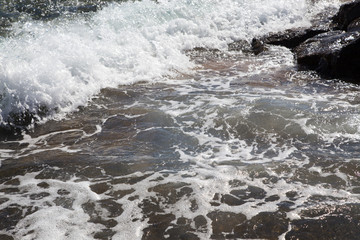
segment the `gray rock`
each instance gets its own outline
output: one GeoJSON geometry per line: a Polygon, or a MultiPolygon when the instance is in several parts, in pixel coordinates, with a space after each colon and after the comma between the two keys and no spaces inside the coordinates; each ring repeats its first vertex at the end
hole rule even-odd
{"type": "Polygon", "coordinates": [[[347,30],[348,32],[355,31],[360,31],[360,17],[354,20],[347,26],[347,30]]]}
{"type": "Polygon", "coordinates": [[[318,34],[328,31],[328,29],[320,28],[299,28],[295,29],[289,29],[284,32],[278,33],[273,33],[269,34],[261,39],[260,41],[261,41],[266,44],[277,45],[283,46],[289,48],[294,48],[306,40],[317,35],[318,34]]]}
{"type": "Polygon", "coordinates": [[[358,18],[360,17],[360,0],[357,0],[352,2],[344,4],[341,6],[338,12],[333,18],[333,22],[338,29],[342,30],[346,30],[348,25],[353,21],[358,18]]]}
{"type": "Polygon", "coordinates": [[[360,76],[360,32],[355,32],[333,31],[321,34],[307,40],[295,49],[295,53],[298,63],[306,66],[321,73],[321,74],[333,77],[353,77],[360,76]]]}

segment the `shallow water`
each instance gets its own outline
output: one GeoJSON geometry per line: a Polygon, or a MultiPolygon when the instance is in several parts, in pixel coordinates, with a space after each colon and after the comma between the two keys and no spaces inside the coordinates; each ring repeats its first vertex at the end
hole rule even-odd
{"type": "MultiPolygon", "coordinates": [[[[194,49],[180,55],[190,69],[173,67],[174,74],[160,71],[161,61],[153,62],[162,77],[151,76],[132,84],[115,86],[121,79],[104,86],[92,83],[100,92],[71,105],[67,105],[56,114],[49,116],[19,136],[10,136],[0,142],[0,239],[336,239],[357,239],[359,235],[360,189],[359,86],[335,80],[325,80],[308,71],[297,71],[291,51],[281,47],[271,47],[268,51],[258,56],[235,51],[194,49]],[[65,108],[77,109],[68,113],[65,108]]],[[[62,102],[56,98],[53,106],[61,106],[62,102]]],[[[76,92],[81,92],[82,84],[76,92]]]]}

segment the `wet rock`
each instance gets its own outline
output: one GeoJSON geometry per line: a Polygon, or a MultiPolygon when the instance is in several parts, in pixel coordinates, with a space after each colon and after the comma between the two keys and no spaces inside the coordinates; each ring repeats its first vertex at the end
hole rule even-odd
{"type": "Polygon", "coordinates": [[[14,228],[19,221],[29,215],[37,211],[39,209],[35,207],[23,206],[21,206],[17,204],[13,204],[5,208],[0,210],[0,230],[4,230],[8,231],[14,228]]]}
{"type": "Polygon", "coordinates": [[[5,230],[3,229],[9,230],[13,228],[22,217],[22,207],[12,206],[1,210],[0,211],[0,230],[5,230]]]}
{"type": "Polygon", "coordinates": [[[252,198],[257,199],[261,199],[265,198],[266,194],[266,191],[261,188],[253,186],[250,186],[246,189],[236,190],[232,190],[230,193],[235,196],[242,199],[248,199],[252,198]]]}
{"type": "Polygon", "coordinates": [[[206,230],[207,225],[207,221],[205,217],[201,215],[197,216],[194,219],[196,229],[201,231],[202,230],[206,230]]]}
{"type": "Polygon", "coordinates": [[[42,192],[40,193],[32,194],[29,196],[31,200],[39,200],[44,198],[48,196],[50,196],[50,194],[46,192],[42,192]]]}
{"type": "Polygon", "coordinates": [[[45,189],[50,187],[51,186],[47,183],[45,182],[41,182],[37,184],[38,187],[43,188],[45,189]]]}
{"type": "Polygon", "coordinates": [[[221,203],[224,203],[230,206],[238,206],[244,204],[245,202],[244,200],[240,199],[237,197],[227,194],[226,194],[224,195],[223,195],[221,199],[221,203]]]}
{"type": "Polygon", "coordinates": [[[106,195],[109,195],[115,198],[116,199],[120,199],[127,195],[128,195],[134,192],[136,190],[132,189],[127,189],[129,190],[122,190],[112,191],[106,195]]]}
{"type": "Polygon", "coordinates": [[[269,34],[261,39],[262,42],[266,44],[277,45],[286,47],[291,49],[296,47],[306,40],[315,36],[321,33],[327,32],[329,30],[325,28],[298,28],[296,29],[289,29],[284,32],[277,33],[273,33],[269,34]]]}
{"type": "Polygon", "coordinates": [[[238,214],[231,212],[225,212],[215,211],[208,214],[207,215],[212,221],[212,238],[217,239],[223,237],[227,234],[233,232],[235,227],[240,224],[246,221],[246,216],[242,214],[238,214]]]}
{"type": "Polygon", "coordinates": [[[281,198],[277,195],[272,195],[270,196],[266,198],[265,197],[265,202],[271,202],[279,200],[281,198]]]}
{"type": "MultiPolygon", "coordinates": [[[[71,179],[72,175],[68,172],[64,172],[64,171],[51,168],[44,168],[39,174],[35,176],[35,179],[45,179],[43,180],[52,179],[57,179],[66,181],[71,179]]],[[[64,160],[64,159],[65,158],[61,159],[64,160]]]]}
{"type": "MultiPolygon", "coordinates": [[[[352,189],[352,192],[355,194],[360,194],[360,187],[356,187],[352,189]]],[[[1,199],[0,201],[1,203],[1,199]]]]}
{"type": "Polygon", "coordinates": [[[1,189],[0,192],[7,194],[12,194],[20,192],[21,191],[17,188],[3,188],[5,189],[1,189]]]}
{"type": "Polygon", "coordinates": [[[153,174],[146,174],[142,176],[141,176],[130,177],[120,178],[114,180],[110,182],[112,185],[121,184],[123,183],[132,185],[137,183],[147,178],[153,174]]]}
{"type": "Polygon", "coordinates": [[[229,185],[233,188],[244,186],[246,185],[246,183],[242,181],[235,179],[234,180],[230,180],[229,183],[229,185]]]}
{"type": "Polygon", "coordinates": [[[96,183],[98,184],[94,184],[90,186],[91,190],[96,193],[99,194],[101,194],[109,190],[110,188],[110,186],[106,183],[96,183]]]}
{"type": "Polygon", "coordinates": [[[199,207],[197,201],[194,199],[193,199],[189,202],[191,203],[190,208],[191,211],[194,212],[199,209],[199,207]]]}
{"type": "Polygon", "coordinates": [[[149,188],[148,192],[156,192],[159,197],[160,195],[163,199],[164,197],[164,202],[168,204],[174,204],[181,199],[185,195],[189,197],[193,190],[189,187],[186,186],[190,184],[179,182],[181,183],[170,183],[158,185],[152,188],[149,188]]]}
{"type": "Polygon", "coordinates": [[[148,220],[149,226],[143,230],[143,234],[142,238],[143,240],[147,240],[164,239],[164,235],[166,230],[170,226],[172,221],[175,220],[175,216],[171,214],[158,214],[150,217],[149,222],[148,220]]]}
{"type": "Polygon", "coordinates": [[[323,216],[336,215],[347,216],[345,217],[350,218],[353,216],[360,217],[360,204],[346,204],[342,205],[327,205],[320,207],[316,208],[312,208],[304,210],[301,211],[301,216],[307,218],[318,218],[323,216]]]}
{"type": "Polygon", "coordinates": [[[101,232],[98,232],[94,234],[94,238],[97,239],[112,239],[112,236],[117,232],[110,230],[112,229],[102,229],[101,232]]]}
{"type": "Polygon", "coordinates": [[[116,220],[112,219],[110,219],[106,220],[100,217],[94,217],[96,218],[91,218],[90,222],[97,224],[101,224],[108,228],[112,228],[116,226],[119,223],[116,220]]]}
{"type": "Polygon", "coordinates": [[[339,30],[346,30],[349,24],[356,19],[360,17],[360,0],[355,0],[357,1],[350,2],[342,5],[339,10],[337,14],[333,17],[333,22],[339,30]]]}
{"type": "Polygon", "coordinates": [[[360,31],[360,18],[358,18],[356,19],[350,23],[347,27],[347,31],[349,32],[354,31],[360,31]]]}
{"type": "Polygon", "coordinates": [[[183,217],[179,217],[176,223],[176,225],[171,225],[169,229],[165,232],[165,236],[169,239],[174,239],[199,240],[200,238],[196,235],[193,233],[194,229],[192,229],[191,225],[190,225],[192,221],[189,219],[183,217]]]}
{"type": "Polygon", "coordinates": [[[3,240],[13,240],[15,239],[11,236],[4,234],[0,234],[0,239],[3,240]]]}
{"type": "MultiPolygon", "coordinates": [[[[56,0],[40,0],[36,1],[28,0],[14,0],[13,9],[20,13],[25,13],[30,15],[33,19],[38,20],[50,20],[58,17],[64,13],[77,13],[96,12],[101,4],[100,2],[95,0],[93,1],[76,1],[75,3],[70,1],[61,1],[61,3],[56,0]]],[[[11,11],[11,7],[9,5],[10,9],[11,11]]]]}
{"type": "Polygon", "coordinates": [[[139,206],[142,210],[145,216],[148,217],[154,215],[159,212],[163,212],[163,211],[159,205],[159,202],[157,198],[153,197],[151,197],[144,199],[139,205],[139,206]]]}
{"type": "Polygon", "coordinates": [[[297,199],[296,196],[297,198],[298,194],[296,191],[288,191],[287,193],[286,191],[286,196],[291,200],[293,201],[297,199]]]}
{"type": "Polygon", "coordinates": [[[10,200],[9,199],[9,198],[0,198],[0,205],[10,200]]]}
{"type": "Polygon", "coordinates": [[[360,204],[346,204],[344,205],[326,205],[321,207],[308,209],[301,211],[300,215],[303,219],[296,220],[291,223],[291,231],[288,232],[285,237],[286,240],[293,240],[297,239],[301,240],[310,239],[316,239],[320,240],[331,239],[343,239],[341,240],[359,239],[360,233],[360,204]]]}
{"type": "Polygon", "coordinates": [[[98,6],[96,5],[90,4],[86,4],[88,5],[79,6],[76,8],[76,12],[96,12],[98,8],[98,6]]]}
{"type": "Polygon", "coordinates": [[[277,240],[279,236],[283,233],[287,231],[288,227],[288,221],[285,214],[269,212],[262,212],[255,216],[251,219],[235,227],[234,232],[235,237],[241,238],[252,239],[254,238],[258,239],[262,239],[277,240]]]}
{"type": "MultiPolygon", "coordinates": [[[[265,198],[267,192],[260,188],[253,186],[248,186],[248,188],[244,189],[236,189],[231,191],[230,194],[225,194],[221,196],[220,202],[226,204],[230,206],[236,206],[244,204],[249,199],[261,199],[265,198]]],[[[220,196],[214,196],[214,200],[218,200],[216,199],[220,196]]]]}
{"type": "Polygon", "coordinates": [[[292,223],[292,230],[286,234],[285,240],[300,240],[313,239],[322,240],[335,239],[350,240],[359,239],[360,233],[360,224],[359,217],[354,218],[350,218],[343,216],[327,216],[320,219],[307,219],[297,220],[292,223]],[[335,238],[336,235],[340,238],[335,238]]]}
{"type": "Polygon", "coordinates": [[[351,32],[334,31],[321,34],[307,40],[296,48],[295,51],[296,57],[299,64],[304,65],[324,75],[332,77],[355,77],[360,75],[360,32],[351,32]]]}
{"type": "Polygon", "coordinates": [[[111,217],[112,218],[120,216],[123,212],[122,205],[118,203],[113,200],[109,199],[104,199],[106,200],[101,200],[100,203],[101,207],[107,210],[108,212],[107,217],[111,217]]]}
{"type": "Polygon", "coordinates": [[[109,218],[116,217],[121,215],[123,211],[120,204],[118,204],[115,202],[111,200],[107,199],[108,200],[102,200],[100,203],[100,207],[98,202],[88,202],[82,205],[84,212],[88,214],[90,218],[89,222],[98,223],[103,225],[108,228],[112,228],[116,226],[118,223],[116,220],[112,219],[103,219],[105,218],[109,218]]]}
{"type": "Polygon", "coordinates": [[[18,178],[13,178],[15,179],[12,179],[8,181],[7,181],[3,184],[8,185],[16,185],[16,186],[20,185],[20,182],[18,178]]]}
{"type": "Polygon", "coordinates": [[[254,54],[257,55],[267,50],[268,48],[262,40],[254,38],[251,43],[251,48],[254,54]]]}
{"type": "Polygon", "coordinates": [[[54,201],[54,203],[58,206],[60,206],[67,209],[73,210],[72,205],[73,207],[73,203],[75,200],[71,198],[61,197],[57,197],[54,201]]]}
{"type": "Polygon", "coordinates": [[[59,189],[57,192],[57,194],[62,195],[69,195],[70,193],[68,190],[64,189],[59,189]]]}
{"type": "Polygon", "coordinates": [[[289,201],[283,201],[277,204],[279,211],[284,212],[289,212],[289,211],[293,209],[291,209],[295,204],[293,202],[289,201]]]}

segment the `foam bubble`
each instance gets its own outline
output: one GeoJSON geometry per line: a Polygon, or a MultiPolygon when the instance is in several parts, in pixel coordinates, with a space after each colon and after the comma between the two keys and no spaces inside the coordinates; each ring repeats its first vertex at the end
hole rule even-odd
{"type": "Polygon", "coordinates": [[[1,38],[0,49],[2,53],[0,57],[0,90],[1,94],[0,103],[1,122],[12,121],[16,122],[16,117],[11,113],[54,114],[60,115],[74,110],[81,105],[86,105],[89,99],[105,87],[115,87],[120,84],[129,84],[139,81],[157,81],[176,74],[188,72],[195,66],[184,53],[184,50],[200,47],[227,49],[227,44],[238,39],[251,39],[253,36],[292,27],[309,25],[309,10],[307,0],[298,0],[290,2],[270,0],[265,4],[261,1],[232,0],[212,1],[195,0],[191,1],[145,1],[137,2],[114,3],[85,18],[79,15],[68,17],[64,16],[47,22],[28,20],[24,23],[20,22],[13,25],[13,37],[1,38]]]}

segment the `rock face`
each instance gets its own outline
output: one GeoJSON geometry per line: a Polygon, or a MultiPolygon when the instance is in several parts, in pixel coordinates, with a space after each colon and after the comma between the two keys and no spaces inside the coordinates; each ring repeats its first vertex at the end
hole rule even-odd
{"type": "Polygon", "coordinates": [[[360,83],[360,0],[358,0],[353,2],[342,5],[337,14],[333,17],[333,21],[332,23],[333,29],[325,33],[319,34],[308,39],[294,49],[295,56],[299,64],[317,71],[321,74],[328,77],[334,77],[345,78],[360,83]]]}
{"type": "Polygon", "coordinates": [[[270,35],[265,37],[262,41],[267,44],[284,46],[285,47],[290,48],[294,48],[306,40],[317,35],[318,34],[323,33],[327,31],[326,29],[318,28],[311,29],[303,28],[300,28],[296,29],[287,30],[283,33],[279,33],[271,34],[270,35]]]}
{"type": "Polygon", "coordinates": [[[299,65],[317,71],[325,77],[335,77],[360,83],[360,0],[354,1],[343,4],[334,16],[330,19],[328,14],[319,14],[318,18],[314,20],[312,27],[306,28],[290,29],[280,33],[275,33],[269,34],[259,39],[253,39],[252,44],[252,52],[257,55],[266,50],[266,45],[280,45],[291,49],[294,53],[299,65]]]}
{"type": "Polygon", "coordinates": [[[338,30],[340,31],[333,31],[321,34],[307,40],[296,48],[295,53],[299,64],[307,66],[311,69],[316,70],[320,73],[328,76],[351,77],[355,77],[360,76],[360,32],[356,31],[352,32],[345,32],[338,30]]]}
{"type": "Polygon", "coordinates": [[[348,25],[353,21],[358,18],[360,17],[360,0],[356,0],[356,1],[348,3],[345,4],[341,6],[337,14],[333,17],[333,21],[337,26],[340,30],[346,30],[348,25]]]}

